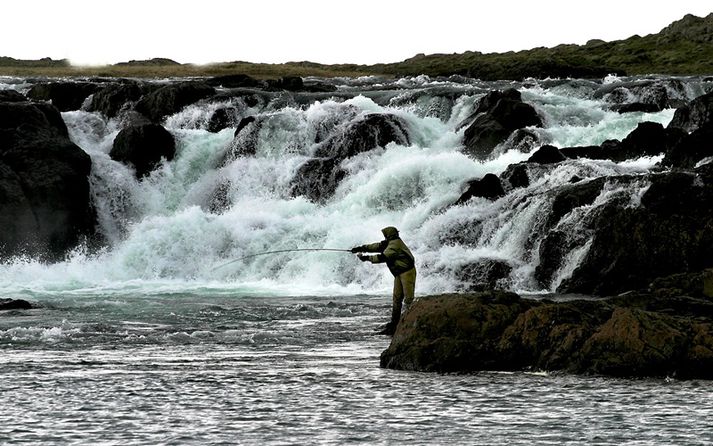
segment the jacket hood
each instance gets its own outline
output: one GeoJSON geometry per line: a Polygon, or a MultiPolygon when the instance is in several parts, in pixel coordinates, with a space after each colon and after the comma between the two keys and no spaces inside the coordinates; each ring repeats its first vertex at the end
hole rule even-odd
{"type": "Polygon", "coordinates": [[[389,226],[382,229],[381,231],[384,236],[387,240],[390,240],[399,238],[399,234],[397,229],[393,226],[389,226]]]}

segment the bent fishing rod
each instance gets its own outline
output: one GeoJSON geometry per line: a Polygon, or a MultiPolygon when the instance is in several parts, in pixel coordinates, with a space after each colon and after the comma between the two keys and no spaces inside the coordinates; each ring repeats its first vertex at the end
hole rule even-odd
{"type": "Polygon", "coordinates": [[[298,248],[296,249],[289,249],[268,251],[249,255],[234,259],[228,262],[212,268],[212,270],[215,270],[237,262],[243,260],[255,257],[266,255],[281,253],[293,252],[316,251],[346,252],[352,253],[350,249],[344,249],[322,248],[298,248]]]}

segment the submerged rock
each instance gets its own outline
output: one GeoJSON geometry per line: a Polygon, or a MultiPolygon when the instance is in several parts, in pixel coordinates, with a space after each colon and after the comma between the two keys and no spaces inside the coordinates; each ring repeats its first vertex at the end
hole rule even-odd
{"type": "Polygon", "coordinates": [[[5,258],[20,253],[45,259],[56,260],[78,244],[82,238],[93,236],[96,218],[90,199],[88,178],[91,168],[91,159],[83,150],[70,141],[67,129],[58,110],[52,105],[41,103],[17,102],[0,102],[0,227],[0,257],[5,258]]]}
{"type": "Polygon", "coordinates": [[[215,110],[208,123],[207,129],[209,132],[216,133],[224,129],[236,126],[238,115],[238,109],[235,107],[222,107],[215,110]]]}
{"type": "Polygon", "coordinates": [[[560,302],[525,300],[512,293],[491,291],[472,294],[429,296],[418,299],[400,321],[389,347],[381,354],[381,366],[387,368],[439,372],[471,372],[483,370],[539,370],[605,374],[617,376],[667,376],[710,379],[713,375],[713,305],[710,301],[688,296],[672,297],[653,294],[639,294],[597,301],[587,300],[560,302]]]}
{"type": "Polygon", "coordinates": [[[173,136],[161,126],[156,124],[133,125],[124,129],[116,136],[110,155],[112,159],[132,165],[135,169],[136,177],[140,179],[148,174],[156,168],[162,159],[172,160],[175,154],[175,142],[173,136]]]}

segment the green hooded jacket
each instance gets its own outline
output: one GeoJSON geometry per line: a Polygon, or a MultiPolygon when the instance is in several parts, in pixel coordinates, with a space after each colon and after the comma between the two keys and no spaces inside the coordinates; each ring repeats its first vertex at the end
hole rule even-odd
{"type": "Polygon", "coordinates": [[[415,268],[415,264],[414,257],[407,246],[399,237],[398,230],[394,227],[387,227],[381,230],[386,240],[357,247],[361,252],[367,252],[380,253],[377,255],[369,256],[369,260],[373,263],[386,263],[391,273],[396,276],[415,268]]]}

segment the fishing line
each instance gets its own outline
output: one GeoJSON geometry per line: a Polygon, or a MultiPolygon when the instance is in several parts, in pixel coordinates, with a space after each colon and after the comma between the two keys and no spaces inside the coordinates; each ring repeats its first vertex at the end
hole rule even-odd
{"type": "Polygon", "coordinates": [[[226,263],[217,266],[211,269],[215,270],[237,262],[246,259],[266,255],[281,253],[293,252],[310,251],[320,251],[343,252],[347,252],[351,253],[351,249],[343,249],[321,248],[301,248],[297,249],[289,249],[269,251],[259,253],[245,256],[238,258],[232,260],[226,263]]]}

